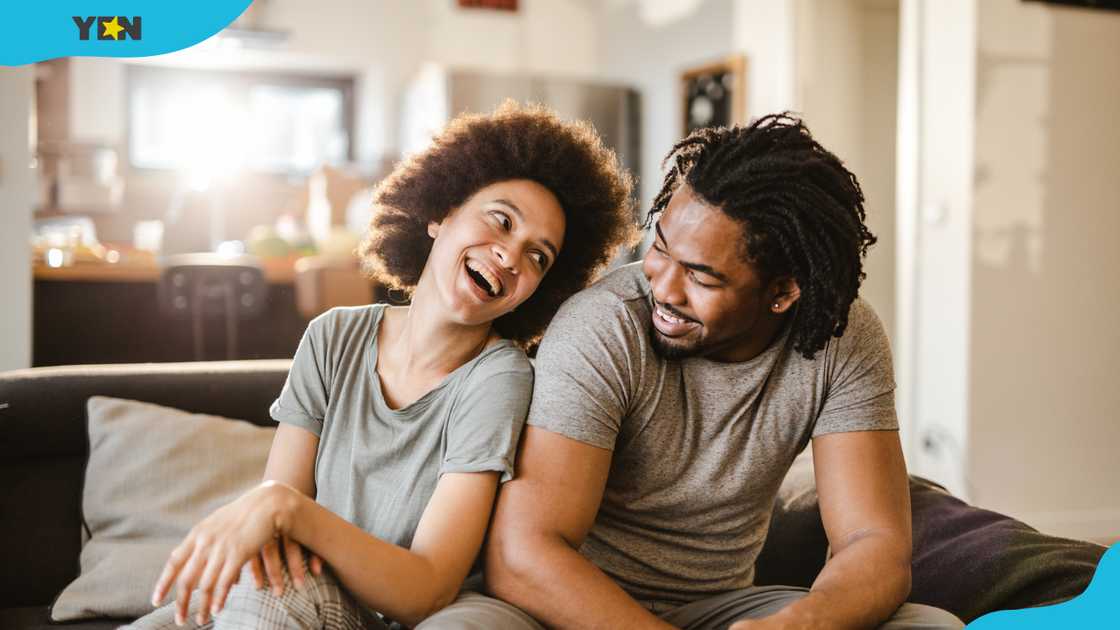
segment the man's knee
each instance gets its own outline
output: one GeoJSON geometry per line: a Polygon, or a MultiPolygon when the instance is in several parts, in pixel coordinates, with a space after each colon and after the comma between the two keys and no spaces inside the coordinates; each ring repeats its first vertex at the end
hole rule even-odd
{"type": "Polygon", "coordinates": [[[927,630],[956,629],[965,627],[962,621],[950,612],[931,606],[920,604],[904,603],[896,612],[887,623],[881,626],[881,630],[927,630]]]}

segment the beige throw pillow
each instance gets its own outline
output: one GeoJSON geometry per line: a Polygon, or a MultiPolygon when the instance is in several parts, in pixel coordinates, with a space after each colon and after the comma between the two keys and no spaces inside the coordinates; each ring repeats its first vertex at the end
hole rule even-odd
{"type": "Polygon", "coordinates": [[[96,617],[135,618],[152,611],[149,597],[170,552],[201,519],[261,481],[275,429],[215,416],[196,414],[142,402],[95,396],[88,400],[90,451],[82,497],[84,517],[91,536],[81,549],[81,575],[63,590],[50,609],[53,621],[66,621],[96,617]]]}

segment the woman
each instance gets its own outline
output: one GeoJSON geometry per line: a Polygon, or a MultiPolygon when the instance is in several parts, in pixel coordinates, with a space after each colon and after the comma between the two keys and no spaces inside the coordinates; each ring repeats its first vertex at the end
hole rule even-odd
{"type": "Polygon", "coordinates": [[[403,163],[379,186],[369,233],[359,250],[364,266],[379,280],[412,293],[410,307],[371,306],[332,309],[309,324],[271,417],[279,422],[263,483],[200,522],[171,554],[152,596],[156,606],[174,589],[176,601],[135,622],[136,627],[158,627],[189,622],[227,627],[285,625],[376,627],[395,622],[411,626],[455,600],[479,553],[499,482],[512,478],[514,453],[531,394],[532,372],[523,348],[537,339],[562,301],[585,285],[632,235],[629,179],[589,125],[564,123],[546,109],[505,104],[491,115],[458,117],[435,140],[431,148],[403,163]]]}

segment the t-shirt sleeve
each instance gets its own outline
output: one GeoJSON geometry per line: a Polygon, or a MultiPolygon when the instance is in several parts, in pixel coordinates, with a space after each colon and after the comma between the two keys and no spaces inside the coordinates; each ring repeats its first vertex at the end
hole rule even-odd
{"type": "Polygon", "coordinates": [[[496,352],[477,365],[464,383],[462,392],[452,409],[448,420],[446,447],[440,473],[450,473],[496,471],[501,473],[500,483],[513,479],[516,450],[529,405],[534,378],[533,369],[528,359],[519,348],[506,348],[496,352]]]}
{"type": "Polygon", "coordinates": [[[872,308],[862,300],[856,300],[850,309],[848,326],[843,336],[835,340],[825,349],[826,391],[824,402],[813,431],[813,437],[833,433],[875,430],[898,430],[894,396],[895,385],[889,340],[878,317],[872,308]]]}
{"type": "Polygon", "coordinates": [[[317,436],[321,436],[324,419],[329,400],[330,380],[327,357],[329,322],[325,313],[311,321],[300,342],[285,383],[278,398],[271,405],[269,411],[271,418],[278,422],[295,425],[306,429],[317,436]]]}
{"type": "Polygon", "coordinates": [[[636,336],[640,334],[623,301],[612,293],[592,289],[575,295],[566,302],[553,319],[542,340],[536,359],[536,381],[527,424],[597,447],[613,450],[636,385],[635,363],[640,362],[642,349],[636,336]]]}

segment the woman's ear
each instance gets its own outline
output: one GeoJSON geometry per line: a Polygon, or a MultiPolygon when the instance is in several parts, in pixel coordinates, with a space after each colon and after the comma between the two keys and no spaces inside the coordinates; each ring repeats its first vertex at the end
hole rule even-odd
{"type": "Polygon", "coordinates": [[[428,222],[427,232],[430,237],[434,239],[437,237],[439,230],[440,224],[434,221],[428,222]]]}

